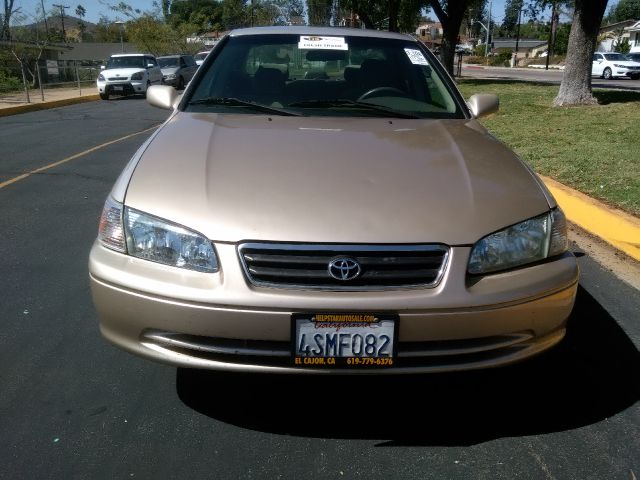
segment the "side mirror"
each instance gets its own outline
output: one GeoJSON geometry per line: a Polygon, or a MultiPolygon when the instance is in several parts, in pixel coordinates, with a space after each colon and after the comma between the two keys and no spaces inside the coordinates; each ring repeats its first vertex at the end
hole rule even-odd
{"type": "Polygon", "coordinates": [[[100,70],[105,70],[106,68],[106,66],[105,65],[101,65],[100,68],[100,70]]]}
{"type": "Polygon", "coordinates": [[[147,64],[147,68],[153,68],[154,66],[153,64],[149,63],[147,64]]]}
{"type": "Polygon", "coordinates": [[[497,112],[499,108],[499,99],[497,95],[491,94],[474,94],[468,99],[467,104],[474,118],[479,118],[497,112]]]}
{"type": "Polygon", "coordinates": [[[147,88],[146,98],[148,103],[153,106],[163,109],[172,110],[176,108],[179,102],[180,96],[172,86],[164,85],[154,85],[147,88]]]}

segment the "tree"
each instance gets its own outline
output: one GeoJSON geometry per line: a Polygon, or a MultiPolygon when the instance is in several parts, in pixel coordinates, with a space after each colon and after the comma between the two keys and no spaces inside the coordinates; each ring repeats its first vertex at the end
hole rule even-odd
{"type": "Polygon", "coordinates": [[[506,0],[504,17],[501,28],[504,34],[509,37],[514,36],[516,31],[517,25],[519,21],[520,12],[523,8],[524,4],[523,0],[506,0]]]}
{"type": "Polygon", "coordinates": [[[86,25],[83,20],[86,14],[86,10],[82,5],[78,5],[75,10],[76,15],[82,20],[76,23],[78,23],[78,27],[80,31],[80,41],[83,41],[85,36],[86,26],[86,25]]]}
{"type": "Polygon", "coordinates": [[[568,52],[565,65],[565,69],[559,92],[554,101],[554,105],[559,106],[590,104],[598,103],[592,94],[591,75],[592,59],[600,26],[607,4],[607,0],[575,0],[575,10],[571,29],[569,37],[568,52]]]}
{"type": "Polygon", "coordinates": [[[615,7],[612,8],[607,18],[607,23],[614,23],[632,19],[635,20],[640,20],[640,0],[620,0],[615,7]]]}
{"type": "Polygon", "coordinates": [[[461,25],[469,4],[471,0],[428,0],[429,4],[440,21],[443,27],[443,39],[441,51],[441,59],[443,64],[449,73],[453,74],[453,66],[456,46],[461,25]]]}
{"type": "Polygon", "coordinates": [[[307,0],[309,24],[315,26],[326,26],[330,25],[331,16],[333,9],[333,0],[307,0]]]}
{"type": "Polygon", "coordinates": [[[11,38],[10,26],[11,22],[11,18],[14,12],[14,0],[4,0],[4,8],[1,20],[0,27],[0,40],[10,40],[11,38]]]}

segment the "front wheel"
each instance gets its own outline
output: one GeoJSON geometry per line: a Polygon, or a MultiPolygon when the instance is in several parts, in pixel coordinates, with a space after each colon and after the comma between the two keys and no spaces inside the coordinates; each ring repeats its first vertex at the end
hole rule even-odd
{"type": "Polygon", "coordinates": [[[105,92],[106,93],[100,93],[99,95],[102,100],[109,100],[109,94],[105,92]]]}
{"type": "Polygon", "coordinates": [[[607,80],[611,80],[613,78],[612,71],[608,66],[603,72],[603,78],[607,80]]]}
{"type": "Polygon", "coordinates": [[[630,78],[633,80],[636,80],[640,79],[640,74],[633,74],[631,76],[630,74],[630,78]]]}

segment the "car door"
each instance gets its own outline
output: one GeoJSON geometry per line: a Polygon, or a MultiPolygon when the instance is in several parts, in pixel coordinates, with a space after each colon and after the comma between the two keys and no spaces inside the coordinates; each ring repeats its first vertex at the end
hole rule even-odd
{"type": "Polygon", "coordinates": [[[600,76],[603,74],[604,66],[604,59],[603,55],[596,53],[595,52],[593,56],[592,71],[592,76],[600,76]]]}
{"type": "Polygon", "coordinates": [[[153,57],[146,57],[147,65],[151,64],[153,66],[148,68],[149,75],[149,79],[152,84],[158,84],[162,83],[162,78],[163,78],[161,69],[158,65],[157,60],[153,57]]]}
{"type": "Polygon", "coordinates": [[[185,63],[185,73],[184,77],[185,79],[185,83],[187,83],[191,80],[197,69],[197,65],[193,56],[189,55],[185,55],[181,58],[185,63]]]}

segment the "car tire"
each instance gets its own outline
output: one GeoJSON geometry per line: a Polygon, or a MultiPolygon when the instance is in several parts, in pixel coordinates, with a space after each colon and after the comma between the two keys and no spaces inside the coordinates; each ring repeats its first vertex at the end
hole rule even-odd
{"type": "Polygon", "coordinates": [[[632,74],[634,75],[630,75],[630,77],[632,80],[636,80],[640,79],[640,74],[632,74]]]}
{"type": "Polygon", "coordinates": [[[603,74],[603,78],[607,80],[609,80],[613,79],[612,71],[611,68],[608,67],[604,69],[603,74]]]}
{"type": "Polygon", "coordinates": [[[109,94],[105,92],[106,93],[100,93],[99,95],[102,100],[109,100],[109,94]]]}

